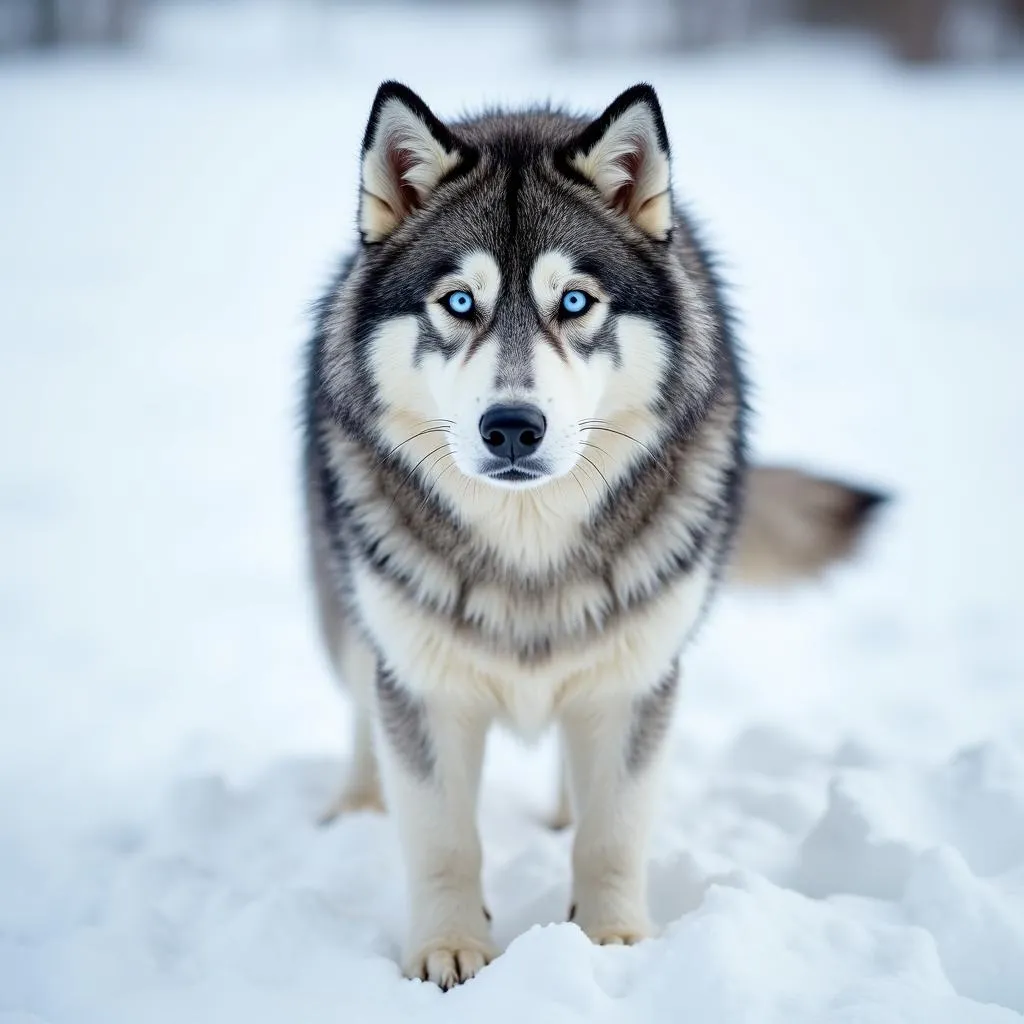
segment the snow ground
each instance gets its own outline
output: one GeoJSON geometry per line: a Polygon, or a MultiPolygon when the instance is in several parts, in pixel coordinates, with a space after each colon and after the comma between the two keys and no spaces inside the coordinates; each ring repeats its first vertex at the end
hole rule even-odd
{"type": "Polygon", "coordinates": [[[165,14],[139,55],[0,64],[0,1021],[62,1024],[229,1021],[753,1022],[1012,1022],[1024,1016],[1024,732],[1020,511],[1023,353],[1024,73],[1019,67],[906,74],[862,49],[777,42],[743,53],[669,61],[567,62],[539,45],[530,14],[411,8],[353,15],[343,24],[284,18],[282,5],[233,5],[165,14]],[[900,497],[859,562],[812,589],[723,599],[691,657],[670,782],[651,860],[651,904],[664,936],[631,949],[593,947],[566,922],[569,840],[537,825],[552,797],[553,751],[526,752],[500,734],[490,746],[482,811],[488,900],[505,955],[456,993],[401,980],[395,962],[404,908],[391,823],[362,815],[318,831],[312,819],[343,773],[348,709],[329,681],[311,624],[298,519],[296,382],[308,304],[351,238],[357,145],[376,81],[400,75],[446,114],[487,101],[554,97],[594,109],[639,77],[660,88],[676,150],[675,176],[725,256],[758,390],[757,450],[893,487],[900,497]]]}

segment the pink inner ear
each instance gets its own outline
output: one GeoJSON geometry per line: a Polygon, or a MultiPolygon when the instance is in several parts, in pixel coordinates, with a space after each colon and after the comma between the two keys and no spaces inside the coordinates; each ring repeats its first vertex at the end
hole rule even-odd
{"type": "Polygon", "coordinates": [[[618,164],[622,167],[627,179],[615,192],[611,204],[616,209],[626,213],[630,210],[644,161],[644,155],[642,149],[638,148],[617,159],[618,164]]]}
{"type": "Polygon", "coordinates": [[[402,216],[407,215],[419,206],[419,196],[414,186],[406,179],[405,175],[415,164],[415,157],[412,151],[396,147],[388,149],[387,154],[389,172],[403,205],[403,209],[395,212],[402,216]]]}

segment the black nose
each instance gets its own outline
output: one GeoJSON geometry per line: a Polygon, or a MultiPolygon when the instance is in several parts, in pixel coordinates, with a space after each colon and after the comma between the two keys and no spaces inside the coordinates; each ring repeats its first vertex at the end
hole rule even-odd
{"type": "Polygon", "coordinates": [[[514,462],[535,452],[539,447],[544,436],[546,425],[545,417],[537,407],[526,405],[491,406],[485,413],[479,422],[479,430],[484,443],[493,455],[514,462]]]}

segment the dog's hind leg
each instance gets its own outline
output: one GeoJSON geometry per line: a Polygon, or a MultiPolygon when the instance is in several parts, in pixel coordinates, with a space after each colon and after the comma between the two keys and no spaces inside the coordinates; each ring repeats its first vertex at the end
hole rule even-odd
{"type": "Polygon", "coordinates": [[[321,489],[315,452],[310,452],[312,461],[307,467],[307,496],[311,565],[320,633],[336,678],[349,693],[353,704],[352,762],[344,785],[320,815],[320,824],[327,824],[343,813],[360,810],[384,810],[373,732],[374,689],[377,667],[376,653],[353,621],[340,596],[338,583],[339,567],[327,532],[325,506],[326,498],[321,489]]]}
{"type": "Polygon", "coordinates": [[[328,824],[341,814],[362,810],[385,811],[373,733],[373,689],[377,666],[376,653],[354,629],[344,628],[337,652],[332,651],[332,660],[342,681],[348,689],[353,701],[353,726],[352,759],[348,773],[340,792],[333,798],[320,817],[321,824],[328,824]]]}
{"type": "Polygon", "coordinates": [[[382,812],[386,811],[381,787],[377,757],[374,747],[373,730],[370,708],[357,702],[354,711],[353,744],[352,760],[342,788],[324,810],[319,819],[321,824],[327,825],[342,814],[364,810],[382,812]]]}
{"type": "Polygon", "coordinates": [[[321,630],[331,663],[337,677],[350,694],[353,706],[352,760],[347,777],[340,791],[324,810],[319,819],[321,824],[328,824],[343,813],[362,810],[385,811],[374,744],[373,725],[374,689],[377,666],[376,652],[345,616],[336,597],[317,566],[316,578],[321,630]]]}

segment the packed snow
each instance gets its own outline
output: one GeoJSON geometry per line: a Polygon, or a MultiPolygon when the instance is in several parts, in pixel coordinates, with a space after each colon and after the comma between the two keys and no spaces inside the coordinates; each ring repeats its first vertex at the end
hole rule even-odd
{"type": "Polygon", "coordinates": [[[377,6],[332,15],[324,5],[236,4],[166,8],[135,54],[6,59],[0,68],[0,1019],[7,1024],[474,1021],[1010,1024],[1024,1017],[1024,665],[1021,522],[1024,349],[1021,242],[1024,237],[1024,73],[1018,65],[906,72],[857,42],[771,40],[738,52],[688,57],[572,59],[541,10],[377,6]],[[370,813],[314,825],[345,771],[349,707],[330,679],[313,628],[300,526],[296,387],[310,304],[353,237],[358,142],[377,81],[403,78],[441,112],[548,98],[597,109],[638,78],[659,88],[674,146],[674,178],[723,256],[756,385],[756,452],[892,489],[897,496],[857,563],[788,593],[724,595],[693,650],[650,867],[651,910],[663,933],[633,948],[596,948],[566,920],[570,837],[542,826],[554,802],[554,750],[492,737],[481,809],[487,898],[504,955],[454,993],[402,979],[397,965],[404,901],[393,823],[370,813]]]}

